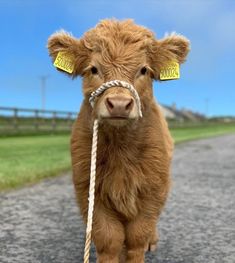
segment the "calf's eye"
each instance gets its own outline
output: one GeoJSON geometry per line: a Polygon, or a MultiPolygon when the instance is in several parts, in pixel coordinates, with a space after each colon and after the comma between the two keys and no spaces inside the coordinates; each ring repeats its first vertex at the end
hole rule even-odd
{"type": "Polygon", "coordinates": [[[144,75],[147,73],[147,69],[148,68],[144,67],[141,69],[141,74],[144,75]]]}
{"type": "Polygon", "coordinates": [[[98,69],[96,67],[92,66],[91,69],[91,73],[93,74],[97,74],[98,73],[98,69]]]}

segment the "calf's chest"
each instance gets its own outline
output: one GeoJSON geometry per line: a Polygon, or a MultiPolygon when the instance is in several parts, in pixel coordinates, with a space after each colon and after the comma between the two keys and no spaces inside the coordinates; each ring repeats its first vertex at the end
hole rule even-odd
{"type": "Polygon", "coordinates": [[[118,151],[108,155],[108,153],[102,153],[106,156],[100,156],[99,160],[97,167],[97,188],[96,192],[100,197],[101,200],[106,207],[113,209],[127,218],[131,218],[135,217],[138,212],[138,204],[139,194],[142,190],[144,178],[138,162],[135,155],[130,156],[124,155],[124,153],[118,151]]]}

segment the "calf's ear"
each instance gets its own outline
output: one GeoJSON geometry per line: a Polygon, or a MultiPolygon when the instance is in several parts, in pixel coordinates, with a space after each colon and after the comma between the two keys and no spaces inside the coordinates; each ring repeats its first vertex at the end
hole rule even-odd
{"type": "Polygon", "coordinates": [[[61,30],[51,35],[48,40],[47,47],[50,55],[53,61],[54,62],[59,52],[64,52],[71,58],[73,63],[74,63],[74,67],[73,71],[69,75],[73,77],[75,77],[82,74],[83,70],[86,66],[86,62],[88,57],[88,51],[84,44],[82,38],[81,40],[74,37],[69,33],[63,30],[61,30]]]}
{"type": "Polygon", "coordinates": [[[170,62],[175,61],[181,64],[185,61],[189,51],[190,51],[190,42],[186,37],[173,33],[171,34],[166,36],[162,39],[158,40],[156,40],[152,47],[151,52],[151,56],[152,66],[154,73],[154,78],[159,79],[160,70],[170,62]]]}

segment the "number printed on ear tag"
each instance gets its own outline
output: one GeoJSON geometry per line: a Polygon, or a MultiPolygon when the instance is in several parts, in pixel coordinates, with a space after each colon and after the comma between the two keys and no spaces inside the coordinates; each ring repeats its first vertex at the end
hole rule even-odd
{"type": "Polygon", "coordinates": [[[62,70],[71,74],[73,72],[74,68],[74,61],[73,57],[69,54],[65,52],[60,52],[58,53],[53,65],[57,68],[58,68],[62,70]]]}
{"type": "Polygon", "coordinates": [[[178,79],[180,78],[180,74],[179,63],[178,63],[174,61],[173,61],[169,63],[165,67],[161,69],[160,74],[160,80],[165,80],[178,79]]]}

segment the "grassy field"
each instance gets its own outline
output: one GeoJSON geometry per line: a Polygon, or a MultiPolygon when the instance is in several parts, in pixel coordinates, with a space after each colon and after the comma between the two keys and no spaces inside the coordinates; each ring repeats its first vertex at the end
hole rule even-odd
{"type": "Polygon", "coordinates": [[[193,126],[185,127],[171,128],[171,133],[174,139],[176,144],[181,142],[198,139],[211,137],[212,136],[216,136],[224,134],[231,133],[235,132],[235,124],[209,124],[205,125],[193,126]]]}
{"type": "MultiPolygon", "coordinates": [[[[32,183],[40,180],[43,178],[57,175],[63,172],[70,169],[69,137],[69,135],[44,135],[40,136],[32,136],[18,137],[0,138],[0,190],[5,190],[32,183]]],[[[235,125],[230,125],[219,124],[213,125],[190,127],[172,128],[171,131],[176,143],[189,140],[219,135],[227,133],[235,132],[235,125]]]]}
{"type": "Polygon", "coordinates": [[[69,135],[57,135],[53,136],[49,135],[44,135],[42,136],[37,136],[0,138],[0,190],[12,188],[28,183],[33,183],[43,178],[56,175],[70,168],[69,141],[69,135]]]}

